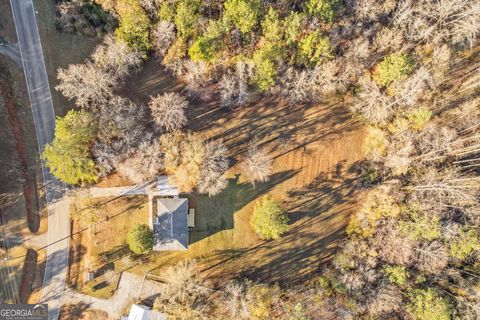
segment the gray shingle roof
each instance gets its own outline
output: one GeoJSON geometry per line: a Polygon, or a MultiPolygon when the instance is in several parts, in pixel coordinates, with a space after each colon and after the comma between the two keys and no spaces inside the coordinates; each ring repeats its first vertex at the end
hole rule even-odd
{"type": "Polygon", "coordinates": [[[188,227],[187,223],[188,211],[188,199],[180,198],[157,198],[157,215],[153,220],[153,227],[154,241],[153,250],[159,251],[176,250],[186,250],[188,247],[188,227]]]}

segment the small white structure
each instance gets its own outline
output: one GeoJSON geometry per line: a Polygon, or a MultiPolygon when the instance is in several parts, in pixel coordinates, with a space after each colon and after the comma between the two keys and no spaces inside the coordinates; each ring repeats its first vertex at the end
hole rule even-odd
{"type": "Polygon", "coordinates": [[[132,304],[128,317],[122,317],[122,319],[120,320],[167,320],[167,316],[159,312],[150,310],[151,309],[147,307],[142,305],[136,304],[132,304]]]}
{"type": "Polygon", "coordinates": [[[154,195],[161,196],[171,196],[175,197],[179,195],[179,191],[177,186],[170,184],[168,180],[168,177],[164,175],[165,176],[159,176],[157,180],[157,193],[154,195]]]}
{"type": "Polygon", "coordinates": [[[192,230],[195,226],[195,210],[194,208],[190,208],[188,214],[188,226],[189,230],[192,230]]]}

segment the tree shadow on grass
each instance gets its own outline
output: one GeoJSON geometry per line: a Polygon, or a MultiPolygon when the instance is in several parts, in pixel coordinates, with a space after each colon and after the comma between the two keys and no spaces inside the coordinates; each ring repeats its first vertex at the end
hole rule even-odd
{"type": "Polygon", "coordinates": [[[223,230],[234,229],[234,214],[252,201],[266,194],[275,186],[285,181],[294,177],[300,170],[287,170],[272,175],[269,181],[262,183],[257,183],[255,187],[250,183],[246,182],[239,182],[239,174],[232,179],[228,179],[228,185],[221,193],[213,197],[209,197],[204,195],[194,194],[188,196],[190,207],[196,208],[195,226],[194,230],[189,234],[189,243],[192,244],[223,230]]]}
{"type": "Polygon", "coordinates": [[[60,310],[59,319],[69,320],[78,319],[82,316],[84,312],[88,310],[90,306],[86,303],[80,302],[80,303],[64,305],[60,310]]]}
{"type": "Polygon", "coordinates": [[[323,173],[307,186],[290,191],[287,198],[282,204],[290,217],[290,230],[280,239],[260,242],[253,247],[231,250],[219,250],[204,260],[209,267],[203,270],[215,279],[218,275],[221,278],[238,276],[265,282],[277,282],[283,285],[294,285],[303,284],[313,279],[320,272],[322,264],[332,258],[340,241],[346,236],[345,228],[354,209],[358,183],[356,176],[358,172],[356,163],[347,169],[343,168],[343,164],[337,164],[330,173],[323,173]]]}

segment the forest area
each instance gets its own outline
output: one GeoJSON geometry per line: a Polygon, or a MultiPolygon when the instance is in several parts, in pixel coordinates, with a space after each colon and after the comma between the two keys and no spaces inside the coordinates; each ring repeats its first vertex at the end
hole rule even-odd
{"type": "MultiPolygon", "coordinates": [[[[294,106],[337,100],[365,125],[367,134],[362,148],[365,158],[357,184],[362,189],[357,208],[346,228],[347,236],[330,262],[322,266],[321,274],[306,286],[290,287],[239,279],[209,291],[194,261],[186,261],[165,271],[170,286],[156,300],[154,307],[175,319],[207,319],[228,317],[234,319],[480,319],[480,156],[480,84],[478,39],[480,27],[480,0],[311,0],[299,1],[225,0],[72,0],[58,2],[57,28],[64,32],[85,34],[103,39],[86,62],[57,70],[58,90],[76,106],[64,117],[57,119],[54,140],[41,155],[52,172],[62,182],[84,188],[114,173],[120,173],[134,183],[146,182],[165,172],[182,191],[215,196],[227,187],[227,171],[232,164],[227,148],[222,142],[205,140],[184,129],[188,121],[185,110],[193,102],[218,100],[223,109],[233,112],[266,97],[279,97],[294,106]],[[123,96],[121,90],[127,76],[136,72],[150,59],[155,59],[185,86],[183,91],[151,96],[147,105],[138,104],[123,96]]],[[[288,230],[288,219],[275,201],[265,197],[254,213],[253,227],[262,240],[277,239],[288,230]]],[[[242,171],[252,184],[269,181],[273,158],[256,139],[251,139],[241,160],[242,171]]]]}

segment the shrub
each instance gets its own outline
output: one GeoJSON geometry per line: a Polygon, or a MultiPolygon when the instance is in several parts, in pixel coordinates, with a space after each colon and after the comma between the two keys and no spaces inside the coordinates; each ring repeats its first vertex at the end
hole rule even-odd
{"type": "Polygon", "coordinates": [[[414,110],[407,114],[407,117],[410,123],[411,128],[416,131],[421,131],[426,125],[430,120],[432,116],[432,112],[428,109],[425,107],[421,107],[414,110]]]}
{"type": "Polygon", "coordinates": [[[270,44],[266,44],[261,48],[256,51],[253,56],[253,60],[255,65],[255,70],[254,81],[255,83],[261,91],[265,91],[275,84],[277,76],[277,68],[275,64],[275,60],[279,55],[279,49],[277,46],[270,44]]]}
{"type": "Polygon", "coordinates": [[[334,56],[332,53],[332,46],[329,39],[325,36],[319,31],[315,31],[300,40],[299,47],[299,53],[301,61],[307,66],[314,66],[320,63],[322,63],[333,58],[334,56]]]}
{"type": "Polygon", "coordinates": [[[277,239],[288,230],[288,223],[289,219],[285,213],[280,207],[278,203],[269,197],[263,197],[260,201],[256,203],[253,213],[250,220],[250,224],[259,237],[264,240],[277,239]]]}
{"type": "Polygon", "coordinates": [[[439,217],[435,216],[431,217],[421,213],[417,208],[413,207],[414,208],[408,208],[408,214],[411,220],[407,221],[399,221],[400,230],[405,236],[413,240],[424,240],[431,241],[437,239],[441,236],[441,229],[439,217]]]}
{"type": "Polygon", "coordinates": [[[201,2],[197,0],[181,0],[176,7],[176,11],[174,19],[174,23],[178,31],[182,37],[186,38],[190,37],[196,33],[196,26],[200,17],[198,11],[200,7],[201,2]]]}
{"type": "Polygon", "coordinates": [[[363,144],[362,147],[364,154],[370,158],[374,159],[378,159],[386,154],[386,149],[388,142],[388,140],[383,130],[379,128],[370,125],[367,129],[367,135],[363,144]]]}
{"type": "Polygon", "coordinates": [[[474,230],[467,231],[461,231],[458,238],[450,241],[450,255],[460,260],[465,260],[472,252],[472,251],[480,248],[480,244],[479,244],[477,232],[474,230]]]}
{"type": "Polygon", "coordinates": [[[400,213],[400,208],[393,197],[380,190],[373,190],[368,195],[359,211],[355,213],[347,227],[347,233],[350,235],[357,234],[365,238],[371,237],[374,233],[380,219],[388,217],[397,217],[400,213]]]}
{"type": "Polygon", "coordinates": [[[396,266],[388,265],[383,268],[383,271],[388,278],[390,282],[394,284],[401,285],[405,284],[409,276],[409,273],[404,266],[396,266]]]}
{"type": "Polygon", "coordinates": [[[73,185],[84,183],[92,183],[97,181],[97,169],[91,155],[90,149],[90,145],[95,136],[96,126],[93,115],[85,111],[77,111],[71,110],[62,118],[57,118],[55,124],[55,132],[53,141],[46,145],[42,154],[42,158],[54,176],[65,183],[73,185]]]}
{"type": "Polygon", "coordinates": [[[246,306],[251,317],[251,319],[272,319],[274,311],[274,303],[279,299],[280,291],[278,285],[271,286],[264,284],[250,283],[247,288],[246,292],[246,296],[247,300],[246,306]]]}
{"type": "Polygon", "coordinates": [[[192,45],[189,49],[188,53],[192,61],[197,62],[203,61],[208,62],[212,60],[213,58],[214,52],[212,43],[209,41],[204,37],[199,37],[192,45]]]}
{"type": "Polygon", "coordinates": [[[258,21],[261,14],[261,2],[258,0],[227,0],[224,5],[225,9],[224,13],[224,17],[226,21],[230,22],[243,33],[248,33],[256,26],[258,21]]]}
{"type": "Polygon", "coordinates": [[[291,12],[285,19],[284,24],[284,28],[285,38],[288,44],[290,44],[296,42],[298,38],[302,31],[302,29],[301,29],[304,17],[302,14],[295,12],[291,12]]]}
{"type": "Polygon", "coordinates": [[[438,320],[450,320],[452,315],[451,306],[447,300],[439,295],[435,290],[430,288],[425,290],[421,289],[410,290],[409,295],[410,302],[407,306],[407,309],[413,319],[418,320],[429,320],[433,319],[438,320]]]}
{"type": "Polygon", "coordinates": [[[142,52],[146,52],[151,46],[149,39],[150,21],[147,15],[140,6],[136,0],[124,0],[117,2],[116,11],[119,17],[119,27],[116,29],[115,34],[119,39],[124,41],[136,49],[142,52]]]}
{"type": "Polygon", "coordinates": [[[281,41],[282,37],[282,29],[280,24],[279,15],[277,11],[270,7],[264,19],[261,24],[263,33],[263,35],[268,42],[277,43],[281,41]]]}
{"type": "Polygon", "coordinates": [[[377,64],[373,72],[373,78],[379,85],[387,86],[393,82],[405,79],[413,70],[413,60],[410,55],[402,53],[394,53],[385,57],[381,62],[377,64]]]}
{"type": "Polygon", "coordinates": [[[153,242],[153,236],[152,232],[149,227],[145,224],[140,224],[136,223],[128,232],[126,241],[131,251],[137,254],[146,254],[152,252],[153,242]]]}
{"type": "Polygon", "coordinates": [[[335,10],[338,5],[338,0],[307,0],[306,7],[307,11],[310,15],[315,16],[326,22],[332,22],[335,14],[335,10]]]}
{"type": "Polygon", "coordinates": [[[57,9],[58,15],[55,20],[57,28],[58,28],[63,32],[83,34],[89,36],[96,36],[100,37],[107,33],[112,32],[116,26],[116,21],[114,17],[107,12],[103,10],[101,6],[95,3],[88,2],[84,0],[76,0],[78,1],[60,2],[57,5],[57,9]]]}

